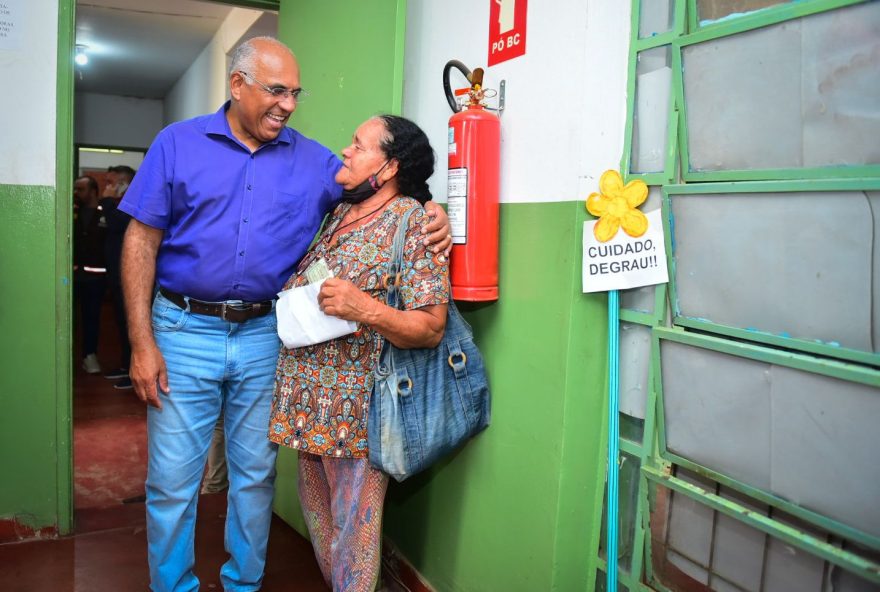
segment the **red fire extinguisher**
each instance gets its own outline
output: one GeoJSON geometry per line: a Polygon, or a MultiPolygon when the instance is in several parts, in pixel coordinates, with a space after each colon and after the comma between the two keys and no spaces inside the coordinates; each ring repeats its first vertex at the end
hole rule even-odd
{"type": "Polygon", "coordinates": [[[500,149],[500,121],[498,116],[486,110],[484,102],[485,91],[482,87],[483,71],[480,67],[472,72],[457,60],[452,60],[444,67],[443,82],[447,100],[454,113],[448,121],[448,213],[453,240],[450,264],[450,276],[453,300],[466,301],[494,301],[498,299],[498,260],[500,149]],[[468,99],[463,110],[450,89],[449,74],[453,66],[466,76],[472,87],[466,90],[468,99]]]}

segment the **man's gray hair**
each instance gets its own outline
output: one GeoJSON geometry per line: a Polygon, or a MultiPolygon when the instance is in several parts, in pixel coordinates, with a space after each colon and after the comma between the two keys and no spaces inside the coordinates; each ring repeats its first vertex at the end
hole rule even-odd
{"type": "MultiPolygon", "coordinates": [[[[283,48],[292,56],[295,57],[293,53],[287,45],[275,38],[270,36],[258,36],[250,39],[240,44],[233,52],[229,71],[229,76],[240,70],[252,75],[256,67],[258,59],[259,51],[254,42],[261,42],[270,43],[283,48]]],[[[245,81],[250,84],[252,83],[249,79],[245,81]]]]}

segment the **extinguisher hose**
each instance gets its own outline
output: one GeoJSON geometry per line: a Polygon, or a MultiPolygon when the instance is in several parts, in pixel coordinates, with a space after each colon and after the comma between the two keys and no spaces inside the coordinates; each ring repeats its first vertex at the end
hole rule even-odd
{"type": "Polygon", "coordinates": [[[454,113],[460,112],[461,108],[456,99],[450,85],[449,76],[450,71],[453,67],[459,70],[468,80],[470,83],[471,70],[466,67],[463,63],[457,60],[451,60],[444,65],[443,76],[443,84],[447,102],[454,113]]]}

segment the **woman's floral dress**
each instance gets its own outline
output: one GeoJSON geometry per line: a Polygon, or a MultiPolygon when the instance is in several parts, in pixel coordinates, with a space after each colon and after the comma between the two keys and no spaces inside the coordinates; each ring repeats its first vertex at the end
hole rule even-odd
{"type": "MultiPolygon", "coordinates": [[[[300,348],[288,349],[282,346],[277,365],[269,433],[270,441],[313,454],[342,458],[363,458],[368,456],[367,430],[368,412],[374,379],[373,374],[384,339],[368,326],[359,324],[356,332],[336,339],[300,348]]],[[[311,263],[323,257],[334,277],[347,279],[378,300],[385,301],[384,279],[389,262],[394,235],[402,215],[414,206],[419,209],[410,216],[406,237],[400,295],[406,310],[449,302],[448,267],[447,258],[431,253],[422,243],[421,228],[428,220],[423,208],[412,198],[400,197],[393,199],[380,215],[359,228],[340,235],[333,245],[329,240],[342,218],[351,206],[345,203],[337,207],[318,241],[311,248],[286,284],[285,289],[307,284],[303,274],[311,263]]]]}

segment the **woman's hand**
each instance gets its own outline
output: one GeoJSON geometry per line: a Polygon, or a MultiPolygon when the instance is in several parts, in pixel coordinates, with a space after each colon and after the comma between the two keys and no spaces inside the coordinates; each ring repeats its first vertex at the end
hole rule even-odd
{"type": "Polygon", "coordinates": [[[369,317],[374,313],[378,303],[366,293],[347,280],[331,277],[324,281],[318,295],[318,302],[320,310],[328,315],[356,322],[368,322],[369,317]]]}
{"type": "Polygon", "coordinates": [[[445,256],[449,256],[452,245],[452,239],[448,216],[444,209],[432,201],[428,201],[424,206],[427,214],[432,220],[422,229],[422,234],[426,236],[424,244],[429,247],[432,252],[437,253],[443,251],[445,256]]]}
{"type": "Polygon", "coordinates": [[[330,277],[324,281],[318,295],[318,305],[325,314],[351,321],[369,325],[396,346],[402,348],[436,347],[442,338],[446,322],[447,304],[425,306],[414,310],[402,311],[389,307],[358,288],[350,281],[330,277]]]}

